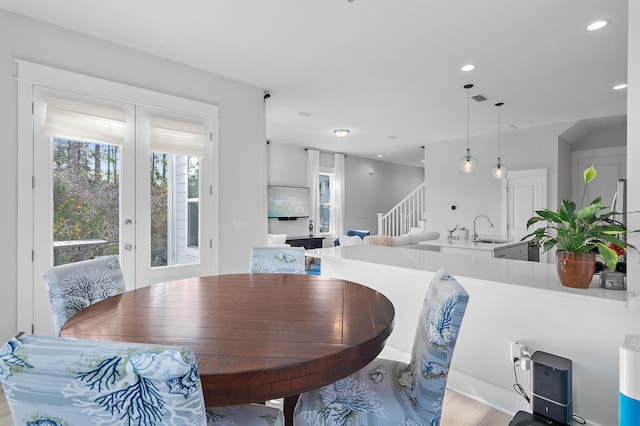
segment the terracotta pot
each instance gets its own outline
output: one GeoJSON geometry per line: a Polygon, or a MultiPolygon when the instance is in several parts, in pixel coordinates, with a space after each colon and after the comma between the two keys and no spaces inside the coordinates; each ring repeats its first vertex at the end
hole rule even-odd
{"type": "Polygon", "coordinates": [[[595,269],[595,253],[575,253],[560,251],[556,251],[556,265],[558,274],[562,285],[574,288],[588,288],[593,278],[595,269]]]}

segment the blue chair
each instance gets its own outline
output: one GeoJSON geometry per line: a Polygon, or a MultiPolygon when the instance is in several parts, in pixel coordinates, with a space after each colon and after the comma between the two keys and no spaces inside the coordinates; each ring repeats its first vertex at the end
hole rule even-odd
{"type": "Polygon", "coordinates": [[[222,425],[249,425],[280,426],[284,424],[282,411],[274,408],[256,404],[205,409],[201,384],[195,357],[190,348],[104,341],[95,341],[31,335],[18,335],[0,348],[0,378],[15,425],[39,426],[120,425],[124,426],[197,425],[203,426],[222,425]]]}
{"type": "Polygon", "coordinates": [[[250,273],[284,273],[305,274],[305,251],[304,247],[254,247],[251,251],[250,265],[249,270],[250,273]]]}
{"type": "MultiPolygon", "coordinates": [[[[370,231],[366,230],[353,230],[351,229],[346,232],[346,236],[353,237],[351,236],[356,236],[360,237],[361,241],[365,237],[370,235],[370,231]]],[[[341,245],[340,241],[340,237],[339,237],[334,240],[334,246],[337,246],[336,247],[341,245]]]]}
{"type": "Polygon", "coordinates": [[[44,279],[48,287],[48,295],[54,322],[55,333],[59,335],[60,330],[71,316],[83,309],[107,298],[123,293],[126,288],[120,266],[118,256],[105,256],[98,258],[52,267],[44,275],[44,279]]]}
{"type": "Polygon", "coordinates": [[[435,275],[428,288],[416,333],[410,364],[378,358],[354,374],[322,388],[300,395],[294,413],[294,426],[306,425],[374,425],[378,426],[401,425],[439,425],[446,383],[455,345],[468,300],[468,294],[452,276],[440,270],[435,275]]]}

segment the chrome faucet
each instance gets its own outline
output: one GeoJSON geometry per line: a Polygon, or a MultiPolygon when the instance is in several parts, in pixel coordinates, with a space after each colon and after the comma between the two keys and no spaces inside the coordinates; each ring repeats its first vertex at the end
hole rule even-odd
{"type": "Polygon", "coordinates": [[[491,221],[489,217],[483,214],[479,214],[481,215],[476,216],[473,221],[473,229],[472,240],[474,241],[478,239],[478,235],[476,232],[476,220],[481,217],[486,218],[489,223],[490,228],[494,228],[494,224],[491,221]]]}

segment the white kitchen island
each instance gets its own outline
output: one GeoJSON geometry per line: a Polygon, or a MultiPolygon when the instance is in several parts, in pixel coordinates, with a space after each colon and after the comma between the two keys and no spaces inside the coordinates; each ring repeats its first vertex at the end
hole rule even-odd
{"type": "Polygon", "coordinates": [[[528,260],[528,243],[525,241],[507,241],[498,239],[493,241],[498,242],[486,242],[493,239],[487,239],[478,241],[445,239],[433,240],[420,242],[420,245],[428,246],[447,254],[462,254],[466,255],[521,260],[528,260]]]}
{"type": "MultiPolygon", "coordinates": [[[[574,412],[587,419],[588,424],[604,426],[617,424],[618,374],[618,349],[625,335],[640,333],[640,310],[636,303],[627,304],[627,291],[606,290],[599,287],[596,277],[588,289],[583,290],[564,287],[560,284],[553,264],[491,258],[484,256],[457,255],[408,248],[362,245],[311,250],[307,253],[321,259],[321,274],[364,284],[385,294],[394,304],[396,311],[396,324],[382,355],[406,361],[410,355],[419,314],[427,287],[435,271],[442,268],[456,277],[471,296],[459,337],[448,382],[450,388],[511,414],[518,409],[529,410],[528,405],[513,391],[514,371],[509,356],[510,342],[523,342],[531,353],[540,350],[571,359],[573,363],[573,378],[574,412]]],[[[524,371],[517,370],[520,382],[525,383],[524,371]]]]}

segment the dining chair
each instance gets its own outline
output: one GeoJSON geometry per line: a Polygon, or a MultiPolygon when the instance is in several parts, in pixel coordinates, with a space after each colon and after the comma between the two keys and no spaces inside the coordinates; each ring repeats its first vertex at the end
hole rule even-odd
{"type": "Polygon", "coordinates": [[[53,317],[55,333],[59,335],[60,330],[70,317],[81,310],[100,301],[124,292],[126,288],[119,262],[119,257],[111,255],[73,263],[52,267],[44,273],[44,279],[47,285],[49,301],[53,317]]]}
{"type": "Polygon", "coordinates": [[[284,273],[305,274],[305,251],[304,247],[253,247],[251,250],[249,273],[284,273]]]}
{"type": "Polygon", "coordinates": [[[21,334],[10,340],[0,348],[0,379],[15,425],[67,426],[95,424],[121,426],[198,425],[202,426],[225,425],[249,425],[284,426],[283,413],[278,409],[258,404],[210,408],[205,408],[200,378],[194,354],[190,348],[144,344],[86,340],[21,334]]]}
{"type": "Polygon", "coordinates": [[[434,276],[428,288],[419,320],[413,346],[410,364],[378,358],[357,372],[334,383],[301,395],[294,410],[294,426],[309,425],[420,425],[439,426],[447,378],[460,327],[468,301],[468,294],[454,278],[440,269],[434,276]]]}

